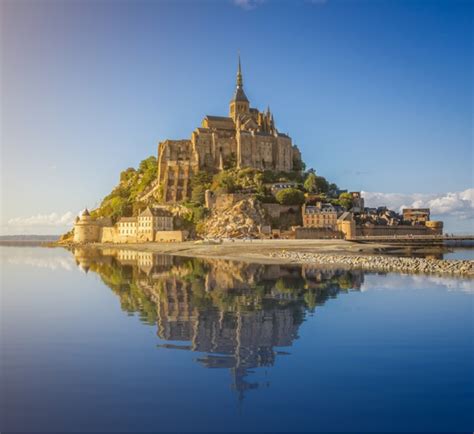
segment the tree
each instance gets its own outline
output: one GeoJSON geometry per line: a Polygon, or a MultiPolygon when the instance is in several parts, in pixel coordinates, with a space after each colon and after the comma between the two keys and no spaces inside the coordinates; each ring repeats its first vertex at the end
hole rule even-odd
{"type": "Polygon", "coordinates": [[[299,158],[295,155],[294,154],[293,161],[293,170],[297,172],[301,172],[305,170],[306,166],[306,164],[299,158]]]}
{"type": "Polygon", "coordinates": [[[304,203],[305,198],[303,192],[297,189],[292,188],[288,188],[279,191],[276,195],[276,198],[279,203],[283,205],[300,205],[304,203]]]}
{"type": "Polygon", "coordinates": [[[332,197],[337,197],[338,187],[335,183],[330,183],[329,186],[328,195],[332,197]]]}
{"type": "Polygon", "coordinates": [[[130,167],[130,168],[127,169],[121,172],[120,177],[120,182],[126,182],[128,181],[135,176],[136,172],[135,169],[130,167]]]}
{"type": "Polygon", "coordinates": [[[208,172],[204,171],[200,171],[194,175],[191,180],[191,199],[192,201],[200,204],[204,204],[205,200],[205,191],[211,187],[212,178],[212,174],[208,172]]]}
{"type": "Polygon", "coordinates": [[[225,157],[223,162],[224,164],[224,168],[227,169],[231,169],[236,167],[237,162],[237,158],[235,153],[233,151],[231,154],[225,157]]]}
{"type": "Polygon", "coordinates": [[[137,201],[132,204],[132,212],[133,216],[137,216],[143,211],[146,209],[147,205],[145,202],[141,201],[137,201]]]}
{"type": "Polygon", "coordinates": [[[205,200],[205,194],[206,188],[202,185],[197,185],[192,188],[191,195],[191,201],[200,204],[204,204],[205,200]]]}
{"type": "Polygon", "coordinates": [[[216,175],[213,180],[211,188],[213,192],[214,191],[220,193],[232,193],[235,191],[236,187],[234,179],[232,175],[223,171],[216,175]]]}
{"type": "Polygon", "coordinates": [[[314,193],[317,191],[317,181],[315,173],[311,172],[310,172],[307,177],[304,183],[304,188],[307,192],[314,193]]]}
{"type": "Polygon", "coordinates": [[[329,190],[329,184],[327,180],[324,177],[320,176],[316,176],[316,184],[317,192],[320,193],[327,193],[329,190]]]}
{"type": "Polygon", "coordinates": [[[350,193],[341,193],[339,196],[339,201],[341,205],[342,206],[346,209],[348,210],[352,208],[352,197],[350,193]]]}

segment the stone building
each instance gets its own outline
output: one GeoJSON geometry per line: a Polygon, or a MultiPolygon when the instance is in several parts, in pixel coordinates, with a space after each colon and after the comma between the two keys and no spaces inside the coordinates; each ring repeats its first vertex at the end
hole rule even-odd
{"type": "Polygon", "coordinates": [[[276,127],[273,115],[268,108],[263,112],[251,107],[243,88],[243,78],[239,59],[236,86],[229,108],[229,117],[206,115],[200,126],[193,131],[190,139],[180,140],[166,140],[158,145],[158,187],[161,188],[164,202],[174,202],[189,198],[191,191],[190,178],[199,171],[206,171],[214,173],[229,167],[245,168],[247,167],[264,170],[289,171],[300,168],[301,162],[301,154],[288,135],[279,132],[276,127]]]}
{"type": "Polygon", "coordinates": [[[160,208],[147,208],[136,217],[121,217],[114,226],[110,219],[94,219],[86,208],[82,216],[77,218],[74,227],[74,232],[73,241],[76,243],[90,243],[94,242],[111,243],[128,243],[162,241],[184,241],[186,237],[184,231],[174,231],[173,217],[167,210],[160,208]]]}
{"type": "Polygon", "coordinates": [[[343,235],[346,240],[350,240],[356,238],[356,225],[355,221],[353,217],[353,213],[346,211],[337,219],[337,228],[343,235]]]}
{"type": "Polygon", "coordinates": [[[155,241],[157,233],[163,231],[173,231],[173,216],[166,210],[159,208],[152,208],[148,207],[136,217],[123,217],[119,219],[116,225],[119,237],[125,241],[140,242],[155,241]]]}
{"type": "Polygon", "coordinates": [[[404,208],[402,211],[403,219],[404,221],[417,224],[418,223],[424,223],[430,220],[430,208],[404,208]]]}
{"type": "Polygon", "coordinates": [[[93,218],[87,208],[86,208],[81,216],[77,217],[74,224],[73,239],[74,243],[83,243],[100,242],[103,228],[112,224],[110,218],[98,218],[100,219],[93,218]]]}
{"type": "Polygon", "coordinates": [[[122,217],[116,222],[116,227],[119,237],[125,240],[135,240],[137,236],[137,217],[122,217]]]}
{"type": "Polygon", "coordinates": [[[336,208],[332,204],[328,203],[317,202],[316,206],[311,206],[303,205],[302,210],[303,228],[324,228],[333,230],[337,230],[337,222],[338,212],[336,208]]]}

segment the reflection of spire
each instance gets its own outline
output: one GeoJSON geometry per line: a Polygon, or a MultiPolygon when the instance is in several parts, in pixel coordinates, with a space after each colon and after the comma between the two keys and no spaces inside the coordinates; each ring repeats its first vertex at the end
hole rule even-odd
{"type": "Polygon", "coordinates": [[[239,410],[241,410],[246,390],[253,390],[258,389],[260,385],[258,382],[250,383],[245,380],[245,378],[249,373],[246,368],[237,367],[231,369],[231,373],[233,380],[233,384],[232,382],[231,388],[237,392],[238,398],[238,402],[239,410]]]}

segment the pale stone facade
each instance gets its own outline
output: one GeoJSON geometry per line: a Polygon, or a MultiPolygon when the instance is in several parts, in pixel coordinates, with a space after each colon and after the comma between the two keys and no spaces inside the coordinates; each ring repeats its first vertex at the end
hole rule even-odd
{"type": "Polygon", "coordinates": [[[121,217],[114,226],[110,221],[107,224],[104,219],[96,219],[92,218],[87,209],[80,218],[76,219],[74,227],[74,235],[73,239],[75,243],[89,243],[93,242],[112,243],[128,243],[162,241],[166,242],[177,241],[184,241],[187,234],[182,231],[174,231],[173,217],[168,211],[158,208],[147,208],[136,217],[121,217]]]}
{"type": "Polygon", "coordinates": [[[98,242],[100,238],[102,226],[101,222],[97,220],[92,218],[87,208],[80,217],[77,217],[74,226],[74,230],[73,241],[76,243],[81,243],[98,242]]]}
{"type": "Polygon", "coordinates": [[[316,206],[309,206],[303,205],[302,209],[302,213],[303,227],[308,228],[325,228],[333,230],[337,230],[337,219],[338,215],[337,211],[335,207],[328,203],[324,203],[318,202],[316,206]]]}
{"type": "Polygon", "coordinates": [[[265,170],[288,171],[294,170],[296,166],[301,164],[301,154],[288,135],[281,133],[276,129],[273,115],[268,108],[264,113],[250,107],[249,102],[244,92],[241,69],[239,60],[236,89],[230,104],[229,117],[207,116],[203,119],[201,126],[194,130],[189,140],[167,140],[159,144],[158,151],[158,184],[162,190],[164,202],[175,202],[189,198],[191,193],[190,180],[194,174],[201,170],[214,173],[227,167],[233,166],[240,168],[248,167],[265,170]]]}
{"type": "Polygon", "coordinates": [[[350,240],[356,237],[356,225],[355,221],[351,212],[344,212],[337,220],[337,228],[344,236],[345,240],[350,240]]]}

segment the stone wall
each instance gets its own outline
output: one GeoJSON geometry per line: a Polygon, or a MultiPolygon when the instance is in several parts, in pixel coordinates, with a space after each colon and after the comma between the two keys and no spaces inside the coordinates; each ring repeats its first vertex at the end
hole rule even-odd
{"type": "Polygon", "coordinates": [[[297,205],[283,205],[275,203],[262,203],[263,208],[265,209],[270,217],[276,219],[280,219],[281,215],[287,213],[291,211],[299,214],[301,211],[301,207],[297,205]]]}
{"type": "Polygon", "coordinates": [[[111,226],[107,227],[103,227],[102,229],[102,233],[101,242],[104,243],[113,243],[118,242],[119,237],[118,232],[115,227],[111,226]]]}
{"type": "Polygon", "coordinates": [[[356,235],[356,225],[354,220],[343,220],[337,222],[337,227],[339,232],[340,231],[343,235],[346,240],[348,240],[353,239],[356,235]]]}
{"type": "Polygon", "coordinates": [[[421,225],[411,226],[413,225],[387,226],[371,226],[369,227],[357,225],[356,228],[356,236],[405,236],[409,235],[418,236],[435,235],[439,234],[439,232],[428,227],[421,225]]]}
{"type": "Polygon", "coordinates": [[[185,231],[175,230],[177,231],[157,231],[155,235],[155,241],[158,242],[182,242],[186,240],[187,236],[187,232],[185,231]]]}
{"type": "Polygon", "coordinates": [[[73,241],[76,243],[82,243],[99,242],[101,234],[101,226],[92,222],[82,223],[84,222],[80,222],[74,225],[74,230],[73,241]]]}
{"type": "Polygon", "coordinates": [[[332,230],[324,228],[309,228],[299,227],[295,229],[295,238],[298,239],[336,239],[334,238],[340,239],[344,238],[342,232],[332,230]]]}

